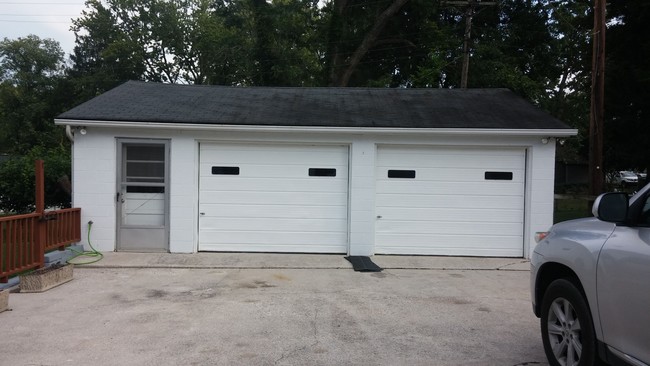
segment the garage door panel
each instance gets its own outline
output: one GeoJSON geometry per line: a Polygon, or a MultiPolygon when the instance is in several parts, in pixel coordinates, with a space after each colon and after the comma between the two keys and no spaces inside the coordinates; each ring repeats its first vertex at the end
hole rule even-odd
{"type": "Polygon", "coordinates": [[[507,196],[499,195],[492,196],[464,195],[464,199],[460,200],[455,195],[433,194],[402,194],[396,193],[394,194],[385,194],[377,195],[376,205],[379,207],[410,207],[419,208],[426,207],[449,208],[469,208],[474,209],[500,207],[503,209],[521,209],[521,200],[519,196],[507,196]]]}
{"type": "MultiPolygon", "coordinates": [[[[432,165],[428,166],[417,165],[417,163],[413,163],[411,159],[395,159],[395,162],[391,164],[383,164],[379,166],[379,168],[388,169],[407,168],[416,169],[425,167],[432,169],[457,169],[459,166],[468,165],[476,162],[476,160],[469,157],[464,157],[460,160],[448,161],[435,160],[431,156],[432,165]]],[[[500,157],[494,157],[495,161],[491,164],[489,168],[495,170],[505,170],[512,169],[512,165],[516,162],[509,159],[503,159],[500,157]]],[[[426,159],[426,156],[421,156],[417,159],[426,159]]]]}
{"type": "Polygon", "coordinates": [[[234,167],[233,164],[210,164],[202,169],[206,172],[202,177],[215,177],[225,179],[258,179],[262,178],[273,179],[285,179],[289,178],[298,179],[309,179],[313,180],[320,179],[348,179],[347,167],[343,166],[338,166],[330,164],[312,164],[309,166],[302,165],[298,166],[261,167],[238,164],[234,167]],[[210,172],[213,167],[232,167],[239,168],[239,174],[227,176],[225,175],[211,174],[210,172]],[[310,168],[325,169],[335,169],[335,176],[320,177],[318,176],[310,176],[309,171],[310,168]]]}
{"type": "MultiPolygon", "coordinates": [[[[397,207],[393,207],[387,212],[380,213],[381,219],[377,226],[382,229],[382,221],[399,220],[404,222],[410,220],[414,220],[422,222],[456,222],[461,221],[470,223],[475,222],[515,222],[519,223],[523,221],[523,212],[520,210],[501,210],[497,211],[489,209],[476,210],[468,209],[442,208],[419,208],[397,207]]],[[[467,228],[473,230],[472,226],[467,228]]]]}
{"type": "MultiPolygon", "coordinates": [[[[509,241],[515,240],[518,238],[507,236],[490,236],[468,235],[419,235],[417,234],[405,236],[401,234],[387,237],[396,243],[399,240],[407,244],[392,246],[389,245],[385,248],[394,248],[405,247],[416,248],[412,254],[422,254],[431,251],[435,251],[439,254],[445,254],[441,251],[461,249],[470,250],[484,249],[489,250],[495,249],[504,252],[508,251],[512,254],[518,254],[519,251],[513,249],[511,246],[507,245],[509,241]]],[[[400,254],[393,251],[391,254],[400,254]]]]}
{"type": "MultiPolygon", "coordinates": [[[[412,167],[414,168],[423,167],[434,169],[456,169],[463,166],[474,166],[477,160],[477,155],[472,156],[466,155],[458,156],[427,154],[419,154],[395,156],[388,156],[382,160],[378,167],[383,168],[412,167]]],[[[520,159],[512,156],[504,155],[482,155],[480,160],[490,160],[490,169],[511,169],[513,165],[518,163],[520,159]]]]}
{"type": "MultiPolygon", "coordinates": [[[[226,142],[218,142],[214,143],[206,143],[201,145],[201,152],[206,155],[213,154],[230,154],[240,156],[243,154],[249,154],[246,156],[255,156],[259,155],[266,156],[276,156],[279,154],[292,154],[299,150],[301,154],[310,154],[322,156],[323,153],[329,153],[336,158],[340,158],[339,149],[341,145],[333,145],[285,144],[250,142],[252,143],[226,142]]],[[[283,160],[286,157],[282,156],[283,160]]]]}
{"type": "Polygon", "coordinates": [[[471,231],[480,233],[480,235],[493,236],[503,236],[503,232],[515,232],[522,223],[482,222],[452,221],[450,220],[442,222],[429,222],[425,225],[417,221],[401,221],[381,220],[381,230],[387,233],[394,232],[399,233],[406,232],[410,235],[420,234],[453,235],[470,231],[467,227],[471,226],[471,231]]]}
{"type": "Polygon", "coordinates": [[[293,204],[316,205],[347,206],[348,199],[347,194],[338,192],[313,192],[308,195],[296,195],[293,191],[289,192],[275,192],[243,191],[202,191],[199,199],[203,202],[219,202],[222,204],[241,204],[245,205],[252,204],[257,204],[262,201],[271,204],[293,204]]]}
{"type": "Polygon", "coordinates": [[[409,234],[398,233],[394,234],[387,234],[390,239],[395,242],[398,242],[400,238],[404,239],[406,238],[409,244],[413,246],[428,246],[433,242],[443,246],[447,245],[450,247],[461,245],[468,248],[480,248],[488,244],[492,247],[501,248],[503,249],[508,247],[504,243],[516,238],[516,236],[504,235],[463,234],[438,234],[434,235],[416,234],[409,234]],[[469,241],[465,240],[468,238],[472,240],[469,241]]]}
{"type": "Polygon", "coordinates": [[[393,161],[390,159],[409,157],[433,157],[437,159],[446,160],[450,157],[467,157],[473,159],[477,156],[502,157],[511,157],[515,155],[511,152],[515,149],[468,146],[438,146],[434,147],[417,145],[408,146],[404,145],[379,145],[384,155],[380,163],[393,161]]]}
{"type": "Polygon", "coordinates": [[[434,186],[432,182],[424,181],[413,181],[405,179],[398,181],[396,179],[392,181],[383,180],[377,181],[377,190],[378,194],[398,194],[402,192],[408,192],[412,194],[421,194],[425,195],[429,194],[448,195],[465,195],[463,194],[475,195],[478,193],[485,196],[516,196],[521,197],[525,191],[522,183],[495,183],[491,182],[483,183],[459,182],[437,182],[434,186]]]}
{"type": "MultiPolygon", "coordinates": [[[[267,205],[260,205],[212,204],[204,204],[201,212],[205,213],[205,217],[238,217],[263,221],[269,218],[318,218],[322,219],[333,218],[341,218],[342,206],[307,206],[267,205]]],[[[251,226],[259,224],[252,222],[251,226]]],[[[259,225],[264,224],[260,222],[259,225]]]]}
{"type": "MultiPolygon", "coordinates": [[[[508,246],[498,246],[508,242],[510,238],[504,237],[485,238],[485,241],[475,237],[456,237],[441,236],[437,237],[430,237],[425,240],[421,241],[420,245],[414,244],[412,238],[408,238],[408,244],[404,245],[388,245],[382,247],[382,254],[399,254],[408,253],[416,255],[449,255],[466,256],[516,257],[521,256],[521,251],[508,246]],[[472,246],[467,246],[466,243],[480,241],[480,245],[472,246]]],[[[400,242],[398,238],[387,238],[392,242],[396,243],[400,242]]]]}
{"type": "Polygon", "coordinates": [[[281,149],[274,146],[258,150],[244,150],[236,151],[229,149],[229,145],[225,145],[223,150],[214,150],[210,152],[202,150],[202,164],[208,165],[219,164],[231,164],[236,161],[237,164],[246,165],[267,165],[281,167],[298,166],[302,166],[306,164],[324,164],[345,165],[347,161],[347,157],[342,158],[336,149],[320,149],[316,151],[305,149],[300,150],[295,147],[281,149]]]}
{"type": "MultiPolygon", "coordinates": [[[[417,179],[422,181],[445,182],[478,182],[482,181],[487,182],[494,182],[485,179],[485,173],[489,171],[503,172],[512,173],[512,179],[507,182],[513,182],[520,183],[524,181],[525,172],[523,170],[505,169],[491,169],[489,170],[484,168],[476,169],[444,168],[433,168],[411,167],[411,170],[415,170],[417,179]]],[[[404,167],[382,167],[383,171],[383,176],[378,177],[379,180],[391,180],[387,176],[388,170],[395,169],[404,169],[404,167]]]]}
{"type": "Polygon", "coordinates": [[[213,167],[235,167],[239,168],[239,174],[230,176],[216,175],[224,179],[263,178],[279,178],[283,179],[287,178],[308,179],[347,179],[348,171],[346,165],[335,165],[330,163],[328,164],[317,163],[306,165],[304,163],[301,165],[270,165],[231,163],[221,163],[203,164],[201,171],[202,171],[205,177],[215,176],[211,172],[213,167]],[[309,176],[309,168],[335,169],[335,176],[321,177],[309,176]]]}
{"type": "Polygon", "coordinates": [[[215,144],[201,144],[200,183],[199,204],[201,214],[199,227],[199,250],[240,251],[347,253],[348,155],[348,146],[281,145],[244,143],[240,144],[215,144]],[[331,171],[316,171],[316,176],[310,176],[310,168],[335,169],[335,175],[330,177],[331,171]],[[212,167],[238,167],[233,171],[214,169],[212,167]]]}
{"type": "Polygon", "coordinates": [[[525,183],[525,149],[491,147],[486,148],[399,146],[379,146],[377,152],[376,183],[376,233],[375,240],[377,253],[394,254],[513,256],[523,256],[523,231],[525,183]],[[403,178],[388,178],[388,170],[413,170],[415,177],[403,178]]]}
{"type": "Polygon", "coordinates": [[[263,231],[259,230],[254,232],[248,231],[231,231],[222,231],[214,232],[215,241],[206,240],[204,244],[220,245],[224,247],[234,245],[238,246],[237,251],[246,251],[246,245],[264,245],[275,246],[299,245],[304,246],[302,252],[309,252],[310,247],[316,246],[339,247],[341,240],[345,240],[348,234],[344,233],[320,232],[284,231],[263,231]]]}
{"type": "Polygon", "coordinates": [[[347,180],[343,179],[295,179],[261,178],[254,178],[248,179],[244,178],[232,179],[223,179],[211,177],[207,177],[203,180],[204,184],[212,186],[221,191],[246,191],[257,192],[261,191],[268,192],[293,192],[297,193],[304,192],[340,192],[342,186],[347,186],[347,180]]]}
{"type": "Polygon", "coordinates": [[[320,243],[319,245],[320,251],[311,251],[309,243],[303,242],[295,244],[287,244],[274,242],[262,243],[250,242],[252,243],[226,244],[203,243],[201,250],[206,251],[235,252],[262,252],[269,253],[273,252],[284,253],[339,253],[341,247],[337,245],[328,245],[320,243]]]}
{"type": "MultiPolygon", "coordinates": [[[[300,230],[306,232],[325,232],[330,231],[344,233],[347,231],[347,220],[343,219],[328,219],[288,218],[269,218],[255,228],[264,231],[280,231],[280,232],[300,230]]],[[[216,231],[240,231],[249,230],[250,226],[250,220],[245,218],[217,217],[209,217],[204,220],[206,225],[216,231]]]]}

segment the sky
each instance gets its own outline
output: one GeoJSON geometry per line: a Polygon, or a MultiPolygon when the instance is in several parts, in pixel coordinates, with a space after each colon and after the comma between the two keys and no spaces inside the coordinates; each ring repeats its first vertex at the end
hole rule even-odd
{"type": "Polygon", "coordinates": [[[42,38],[50,38],[59,42],[64,52],[68,55],[74,50],[74,34],[70,29],[72,24],[71,19],[79,17],[85,7],[84,0],[0,0],[0,39],[8,38],[15,39],[29,35],[34,34],[42,38]]]}

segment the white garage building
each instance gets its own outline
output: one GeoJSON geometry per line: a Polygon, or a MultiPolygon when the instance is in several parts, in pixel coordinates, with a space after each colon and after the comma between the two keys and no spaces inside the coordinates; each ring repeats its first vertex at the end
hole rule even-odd
{"type": "Polygon", "coordinates": [[[336,253],[355,255],[396,254],[529,257],[535,232],[545,230],[552,224],[555,142],[577,132],[505,89],[465,89],[243,88],[128,82],[57,117],[55,123],[68,127],[73,137],[73,205],[82,208],[82,222],[93,221],[91,244],[100,251],[167,251],[180,254],[201,251],[336,253]]]}

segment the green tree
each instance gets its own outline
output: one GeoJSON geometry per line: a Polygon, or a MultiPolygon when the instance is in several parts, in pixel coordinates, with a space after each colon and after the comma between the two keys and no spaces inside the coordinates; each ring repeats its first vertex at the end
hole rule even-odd
{"type": "Polygon", "coordinates": [[[0,164],[0,211],[11,212],[26,212],[34,207],[34,159],[42,159],[46,160],[46,203],[51,206],[69,206],[70,200],[69,193],[66,189],[70,168],[69,144],[61,128],[56,127],[52,121],[55,116],[70,107],[72,98],[69,92],[69,84],[64,77],[65,69],[62,50],[57,42],[32,35],[14,40],[4,39],[0,44],[0,152],[9,155],[10,159],[0,164]]]}
{"type": "Polygon", "coordinates": [[[613,18],[610,22],[607,31],[605,83],[605,165],[610,170],[634,169],[645,170],[650,168],[650,148],[647,142],[650,137],[650,71],[647,64],[650,57],[650,38],[648,37],[647,22],[650,16],[650,3],[642,0],[630,0],[628,1],[613,1],[609,6],[609,16],[613,18]]]}
{"type": "Polygon", "coordinates": [[[557,2],[549,2],[545,3],[550,15],[548,22],[550,32],[554,39],[556,67],[560,72],[556,78],[550,80],[545,97],[540,100],[540,106],[555,116],[578,130],[578,137],[567,139],[567,143],[557,149],[557,160],[572,163],[583,163],[587,161],[588,151],[588,135],[591,81],[591,72],[592,50],[591,39],[593,28],[593,0],[566,0],[557,2]]]}
{"type": "MultiPolygon", "coordinates": [[[[76,20],[74,28],[77,39],[71,74],[81,101],[131,79],[161,82],[250,86],[294,86],[459,87],[465,25],[465,8],[442,1],[418,0],[332,0],[325,2],[310,0],[89,0],[83,16],[76,20]]],[[[469,86],[509,88],[573,126],[580,128],[582,137],[586,130],[589,104],[591,9],[591,0],[513,0],[477,8],[472,29],[469,86]]],[[[585,139],[572,139],[568,155],[585,152],[585,139]]]]}
{"type": "MultiPolygon", "coordinates": [[[[478,7],[473,19],[468,86],[476,88],[508,88],[579,130],[579,137],[569,139],[565,146],[558,148],[558,156],[563,160],[574,162],[584,161],[587,151],[586,132],[588,127],[591,55],[590,37],[593,20],[591,13],[591,0],[547,1],[514,0],[499,3],[495,6],[478,7]]],[[[455,33],[453,40],[446,47],[446,54],[440,51],[436,54],[447,55],[446,62],[436,61],[431,68],[442,76],[438,84],[443,87],[459,87],[461,78],[462,52],[465,8],[448,6],[442,9],[441,18],[455,33]]],[[[426,71],[428,65],[424,65],[421,70],[426,71]]]]}
{"type": "Polygon", "coordinates": [[[56,128],[52,122],[53,117],[64,110],[65,102],[59,92],[64,85],[64,55],[58,43],[52,40],[31,35],[27,37],[11,40],[6,38],[0,42],[0,153],[11,154],[22,154],[27,152],[34,146],[53,146],[65,144],[66,141],[61,129],[56,128]]]}
{"type": "Polygon", "coordinates": [[[314,75],[320,72],[319,54],[316,46],[315,30],[319,17],[316,3],[305,0],[278,0],[271,3],[261,0],[226,1],[222,0],[110,0],[106,2],[90,0],[82,16],[75,21],[73,28],[77,37],[72,76],[85,78],[85,95],[103,91],[129,79],[176,83],[239,85],[315,85],[314,75]]]}
{"type": "Polygon", "coordinates": [[[69,173],[71,168],[71,163],[69,149],[62,146],[56,146],[48,148],[40,146],[36,146],[24,155],[14,155],[7,161],[0,164],[0,212],[25,213],[35,210],[35,161],[39,159],[44,160],[45,174],[45,201],[46,207],[70,207],[69,173]]]}
{"type": "Polygon", "coordinates": [[[440,46],[445,45],[448,34],[441,30],[439,19],[439,8],[437,2],[418,0],[387,0],[371,2],[360,0],[332,0],[323,10],[328,23],[324,30],[327,34],[327,43],[325,61],[326,82],[332,86],[412,86],[414,77],[418,78],[418,85],[425,74],[415,76],[420,66],[427,62],[434,64],[440,63],[440,46]]]}
{"type": "Polygon", "coordinates": [[[252,80],[254,85],[281,86],[313,86],[320,85],[322,81],[318,77],[322,69],[320,53],[322,42],[318,32],[322,23],[321,14],[316,2],[307,0],[278,0],[268,3],[264,0],[250,0],[249,5],[251,10],[254,40],[253,51],[253,69],[252,80]]]}
{"type": "Polygon", "coordinates": [[[116,26],[120,18],[98,0],[88,0],[86,4],[87,9],[82,12],[82,16],[73,21],[72,29],[75,33],[76,45],[71,56],[72,66],[68,72],[69,78],[74,85],[74,92],[77,98],[77,104],[96,96],[128,80],[141,80],[145,69],[138,44],[132,40],[130,36],[116,26]]]}

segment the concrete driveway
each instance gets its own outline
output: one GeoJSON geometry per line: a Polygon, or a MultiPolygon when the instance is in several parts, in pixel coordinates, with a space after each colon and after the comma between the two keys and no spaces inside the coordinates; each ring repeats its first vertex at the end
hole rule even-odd
{"type": "Polygon", "coordinates": [[[379,273],[356,273],[342,256],[202,253],[190,255],[109,253],[103,261],[93,266],[76,266],[73,281],[40,294],[12,293],[8,299],[11,310],[0,314],[0,365],[423,365],[546,365],[537,319],[532,315],[528,289],[528,263],[519,259],[379,256],[372,259],[386,270],[379,273]]]}

